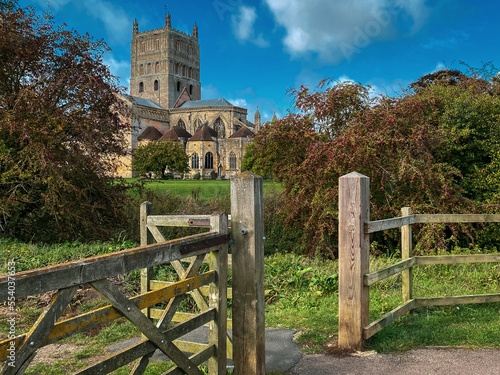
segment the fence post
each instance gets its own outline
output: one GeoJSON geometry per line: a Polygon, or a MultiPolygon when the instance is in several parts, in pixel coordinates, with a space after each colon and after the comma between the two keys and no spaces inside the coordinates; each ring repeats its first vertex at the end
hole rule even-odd
{"type": "MultiPolygon", "coordinates": [[[[146,201],[141,204],[140,209],[140,246],[145,246],[153,243],[154,239],[151,232],[147,229],[147,217],[153,214],[153,207],[152,203],[146,201]]],[[[150,282],[154,277],[154,271],[152,267],[141,269],[141,294],[145,293],[150,291],[150,282]]],[[[150,307],[142,310],[144,314],[148,317],[150,317],[150,307]]]]}
{"type": "Polygon", "coordinates": [[[363,342],[363,328],[369,324],[369,287],[364,285],[364,274],[369,273],[369,234],[365,233],[364,223],[369,220],[369,178],[356,172],[352,172],[339,178],[339,330],[338,346],[350,350],[361,350],[363,342]]]}
{"type": "MultiPolygon", "coordinates": [[[[409,259],[412,255],[412,225],[406,225],[401,227],[402,253],[402,260],[409,259]]],[[[413,282],[412,267],[403,271],[402,272],[402,296],[403,302],[406,302],[413,298],[413,282]]],[[[411,207],[403,207],[402,210],[402,216],[408,216],[412,214],[411,207]]]]}
{"type": "Polygon", "coordinates": [[[232,280],[233,292],[233,358],[235,375],[258,375],[265,374],[265,312],[264,289],[264,253],[263,238],[264,234],[263,215],[263,179],[248,172],[244,172],[231,180],[231,222],[233,238],[235,242],[233,246],[232,280]]]}
{"type": "MultiPolygon", "coordinates": [[[[210,284],[209,303],[210,308],[215,308],[217,312],[215,321],[211,321],[209,325],[209,345],[216,345],[216,351],[215,357],[211,357],[208,362],[209,374],[214,374],[221,375],[226,373],[227,361],[227,281],[228,259],[228,245],[227,243],[220,246],[220,250],[210,253],[209,259],[210,265],[210,269],[217,271],[217,277],[215,283],[210,284]]],[[[211,216],[210,220],[211,230],[219,232],[221,234],[228,234],[228,218],[226,213],[211,216]]]]}

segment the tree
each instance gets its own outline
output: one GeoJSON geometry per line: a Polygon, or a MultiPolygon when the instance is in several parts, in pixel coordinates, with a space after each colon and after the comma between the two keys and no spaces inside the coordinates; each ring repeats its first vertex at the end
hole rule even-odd
{"type": "MultiPolygon", "coordinates": [[[[339,96],[335,101],[329,101],[327,92],[320,96],[301,88],[298,93],[300,97],[310,103],[306,111],[289,115],[276,123],[267,125],[256,136],[254,142],[255,159],[253,164],[256,172],[262,167],[269,168],[284,187],[285,203],[282,208],[287,217],[286,224],[292,228],[303,231],[302,243],[307,254],[336,255],[338,220],[338,177],[355,170],[371,178],[371,220],[399,216],[401,207],[410,206],[417,213],[452,213],[475,212],[480,205],[466,197],[460,183],[462,176],[458,168],[447,162],[449,145],[454,136],[444,127],[440,127],[440,98],[436,95],[409,95],[399,98],[378,97],[368,105],[360,106],[355,112],[351,112],[352,90],[334,90],[339,96]],[[336,126],[336,137],[326,136],[317,122],[323,119],[310,113],[351,113],[343,129],[336,126]],[[341,109],[348,105],[346,112],[341,109]]],[[[465,226],[425,226],[414,234],[421,240],[417,249],[447,249],[452,233],[455,239],[462,235],[471,236],[470,232],[465,226]]]]}
{"type": "Polygon", "coordinates": [[[120,216],[120,207],[124,197],[124,187],[112,179],[117,157],[127,154],[123,134],[130,130],[126,104],[120,98],[118,81],[101,61],[108,48],[105,43],[55,26],[50,14],[36,16],[32,7],[4,12],[0,18],[0,216],[2,220],[0,228],[3,235],[29,240],[59,241],[66,239],[107,238],[120,216]]]}
{"type": "Polygon", "coordinates": [[[140,174],[146,174],[149,172],[153,172],[158,176],[164,177],[167,169],[171,172],[176,172],[182,174],[189,171],[189,159],[181,143],[176,141],[152,141],[144,145],[139,146],[134,152],[133,156],[132,167],[134,171],[140,174]]]}

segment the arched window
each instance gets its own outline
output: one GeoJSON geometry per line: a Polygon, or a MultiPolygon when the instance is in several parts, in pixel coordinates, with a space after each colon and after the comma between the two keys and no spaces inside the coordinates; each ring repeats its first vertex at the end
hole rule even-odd
{"type": "Polygon", "coordinates": [[[220,138],[225,138],[225,127],[223,122],[219,116],[215,121],[213,127],[216,132],[217,132],[217,136],[220,138]]]}
{"type": "Polygon", "coordinates": [[[140,50],[141,52],[145,52],[145,42],[141,42],[140,46],[140,50]]]}
{"type": "Polygon", "coordinates": [[[139,72],[140,70],[140,75],[144,75],[144,65],[141,64],[140,67],[139,72]]]}
{"type": "Polygon", "coordinates": [[[194,122],[194,131],[196,132],[200,129],[202,125],[201,126],[201,121],[199,119],[195,119],[194,122]]]}
{"type": "Polygon", "coordinates": [[[160,43],[159,39],[156,39],[155,42],[155,49],[158,50],[159,48],[159,41],[160,43]]]}
{"type": "Polygon", "coordinates": [[[234,169],[238,168],[236,166],[236,154],[233,152],[231,152],[230,155],[230,169],[234,169]]]}
{"type": "Polygon", "coordinates": [[[155,67],[155,73],[159,73],[160,71],[160,63],[158,62],[156,62],[155,67]]]}
{"type": "Polygon", "coordinates": [[[193,85],[190,85],[190,87],[189,92],[191,96],[193,92],[193,85]]]}
{"type": "Polygon", "coordinates": [[[140,93],[144,92],[144,84],[145,83],[141,82],[139,84],[139,91],[140,93]]]}
{"type": "Polygon", "coordinates": [[[178,81],[177,84],[177,91],[180,91],[180,81],[178,81]]]}
{"type": "Polygon", "coordinates": [[[207,152],[205,156],[205,168],[208,169],[213,169],[213,154],[211,152],[207,152]]]}
{"type": "Polygon", "coordinates": [[[184,123],[182,119],[179,119],[178,124],[177,122],[177,127],[184,129],[186,129],[185,123],[184,123]]]}
{"type": "Polygon", "coordinates": [[[197,153],[195,152],[194,152],[191,157],[191,168],[194,169],[199,169],[199,157],[197,153]]]}
{"type": "Polygon", "coordinates": [[[147,71],[146,74],[151,74],[152,72],[152,67],[151,63],[148,63],[147,67],[147,71]]]}
{"type": "Polygon", "coordinates": [[[159,82],[160,81],[156,80],[154,82],[154,91],[158,91],[159,89],[159,82]]]}

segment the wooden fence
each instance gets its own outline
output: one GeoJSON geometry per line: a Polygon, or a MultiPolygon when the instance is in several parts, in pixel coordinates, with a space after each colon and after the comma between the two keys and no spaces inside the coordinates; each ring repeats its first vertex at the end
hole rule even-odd
{"type": "MultiPolygon", "coordinates": [[[[215,214],[208,217],[211,231],[170,241],[162,241],[154,218],[141,211],[141,247],[15,274],[0,279],[0,302],[10,301],[10,285],[14,282],[16,300],[38,294],[58,290],[51,302],[28,333],[0,341],[0,361],[7,361],[2,374],[23,374],[41,347],[126,316],[144,334],[141,341],[82,370],[76,374],[106,374],[140,358],[131,373],[135,375],[143,374],[155,350],[159,349],[177,365],[168,374],[202,374],[198,366],[208,360],[209,374],[226,374],[227,365],[227,269],[229,234],[227,214],[215,214]],[[109,301],[110,305],[66,320],[58,321],[78,289],[88,283],[109,301]],[[132,298],[126,296],[107,278],[142,269],[142,294],[132,298]],[[199,302],[203,307],[201,313],[186,317],[172,327],[177,308],[187,293],[203,298],[199,291],[208,286],[209,301],[199,302]],[[197,347],[197,352],[188,358],[182,352],[183,344],[176,339],[209,322],[209,344],[197,347]],[[152,267],[172,262],[181,280],[171,284],[156,285],[151,276],[152,267]],[[200,273],[200,267],[208,255],[209,271],[200,273]],[[167,308],[159,311],[150,307],[165,302],[167,308]],[[158,319],[156,326],[144,312],[158,319]],[[162,242],[149,244],[153,235],[162,242]],[[181,261],[190,263],[186,269],[181,261]]],[[[265,373],[264,330],[263,236],[262,207],[263,184],[260,178],[247,173],[231,181],[233,249],[233,269],[238,271],[233,276],[233,313],[234,373],[254,375],[265,373]]],[[[144,203],[140,210],[147,211],[151,207],[144,203]]]]}
{"type": "Polygon", "coordinates": [[[416,307],[496,302],[500,302],[500,294],[453,296],[430,298],[414,298],[412,268],[419,265],[500,262],[500,254],[459,255],[455,256],[412,256],[412,224],[423,223],[471,223],[500,222],[500,215],[462,214],[412,214],[410,207],[403,208],[401,217],[375,221],[369,221],[369,178],[358,173],[354,172],[339,178],[339,337],[338,341],[339,347],[351,350],[361,350],[364,341],[416,307]],[[370,246],[369,233],[401,227],[402,249],[402,261],[374,272],[369,271],[369,252],[370,246]],[[403,304],[373,322],[369,323],[369,287],[375,283],[402,272],[402,288],[403,304]]]}

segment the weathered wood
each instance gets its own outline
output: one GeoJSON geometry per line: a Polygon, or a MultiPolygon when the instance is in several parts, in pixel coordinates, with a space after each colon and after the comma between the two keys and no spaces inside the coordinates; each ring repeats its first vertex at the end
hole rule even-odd
{"type": "MultiPolygon", "coordinates": [[[[177,322],[177,323],[186,321],[192,318],[196,314],[180,312],[176,312],[173,318],[172,319],[173,322],[177,322]]],[[[155,319],[159,319],[161,316],[164,310],[162,309],[152,308],[151,311],[151,318],[155,319]]],[[[228,319],[227,322],[227,329],[231,330],[232,328],[232,319],[228,319]]],[[[1,341],[0,344],[1,346],[1,341]]]]}
{"type": "MultiPolygon", "coordinates": [[[[148,217],[148,225],[158,226],[173,227],[210,227],[210,215],[169,215],[155,216],[153,215],[148,217]]],[[[228,217],[228,226],[230,226],[231,214],[228,217]]]]}
{"type": "MultiPolygon", "coordinates": [[[[173,282],[164,281],[156,280],[151,280],[150,285],[151,290],[153,290],[164,287],[168,285],[173,284],[173,282]]],[[[209,286],[206,286],[198,288],[200,292],[203,296],[208,297],[209,295],[209,286]]],[[[228,299],[232,299],[232,288],[227,288],[227,297],[228,299]]]]}
{"type": "Polygon", "coordinates": [[[108,280],[104,279],[90,283],[94,288],[107,299],[151,341],[178,366],[184,370],[189,375],[202,375],[202,372],[190,361],[184,355],[177,347],[171,343],[168,339],[142,312],[111,283],[108,280]]]}
{"type": "Polygon", "coordinates": [[[398,319],[402,316],[410,311],[416,307],[416,300],[413,299],[408,301],[400,306],[394,309],[379,319],[369,324],[368,326],[364,327],[363,336],[365,340],[369,338],[398,319]]]}
{"type": "MultiPolygon", "coordinates": [[[[403,261],[411,258],[413,250],[412,249],[412,225],[405,225],[401,227],[402,259],[403,261]]],[[[413,298],[413,271],[412,267],[410,267],[402,271],[402,296],[403,302],[407,302],[413,298]]],[[[402,216],[410,216],[412,212],[410,207],[403,207],[402,210],[402,216]]]]}
{"type": "Polygon", "coordinates": [[[189,221],[200,220],[206,221],[208,228],[210,225],[210,215],[164,215],[160,216],[152,216],[148,217],[148,225],[158,226],[173,227],[188,227],[193,226],[191,222],[191,225],[189,221]]]}
{"type": "MultiPolygon", "coordinates": [[[[218,276],[215,282],[210,284],[209,306],[216,309],[217,313],[217,319],[209,323],[209,345],[214,345],[216,348],[216,355],[210,358],[208,362],[209,375],[221,375],[226,373],[227,361],[227,289],[228,267],[227,263],[228,247],[228,243],[221,245],[219,250],[210,253],[210,269],[216,271],[218,276]]],[[[228,223],[228,219],[226,214],[220,214],[218,215],[212,215],[210,219],[211,226],[211,230],[219,232],[221,234],[229,234],[228,223]]]]}
{"type": "Polygon", "coordinates": [[[477,295],[455,296],[450,296],[430,298],[416,298],[416,307],[427,306],[440,306],[464,304],[491,303],[496,302],[500,302],[500,294],[485,294],[481,295],[477,295]]]}
{"type": "MultiPolygon", "coordinates": [[[[182,258],[181,247],[188,245],[201,245],[214,240],[217,245],[194,251],[191,255],[205,254],[219,248],[221,241],[229,241],[226,235],[220,235],[214,232],[207,232],[165,242],[94,257],[18,273],[15,275],[16,281],[16,298],[21,298],[71,286],[78,285],[148,267],[168,263],[182,258]]],[[[7,286],[8,278],[3,276],[0,280],[0,303],[7,300],[7,286]]]]}
{"type": "MultiPolygon", "coordinates": [[[[168,305],[162,313],[156,326],[158,330],[163,331],[167,329],[173,318],[185,294],[183,294],[169,300],[168,305]]],[[[200,255],[195,258],[192,261],[185,272],[180,276],[182,280],[189,278],[195,275],[198,271],[204,259],[204,255],[200,255]]],[[[149,353],[149,354],[141,358],[141,360],[136,364],[131,373],[131,375],[142,375],[146,369],[146,368],[153,353],[149,353]]]]}
{"type": "Polygon", "coordinates": [[[369,219],[369,178],[358,173],[354,172],[339,178],[339,330],[338,346],[350,350],[361,350],[363,342],[363,329],[369,322],[369,287],[364,284],[364,275],[369,273],[369,234],[365,232],[365,224],[369,219]]]}
{"type": "Polygon", "coordinates": [[[500,222],[500,214],[416,214],[415,217],[415,223],[472,223],[495,222],[500,222]]]}
{"type": "Polygon", "coordinates": [[[262,178],[252,175],[248,171],[231,180],[231,201],[232,231],[234,239],[233,252],[233,358],[236,375],[258,375],[265,374],[265,311],[264,288],[263,203],[263,183],[262,178]]]}
{"type": "Polygon", "coordinates": [[[432,256],[419,256],[415,257],[417,265],[428,265],[451,264],[474,263],[479,263],[500,262],[500,254],[479,254],[475,255],[454,255],[432,256]]]}
{"type": "MultiPolygon", "coordinates": [[[[47,345],[71,336],[78,332],[82,332],[111,322],[123,316],[118,310],[111,306],[106,306],[81,315],[56,323],[46,337],[42,345],[47,345]]],[[[144,295],[137,296],[130,299],[141,309],[160,303],[197,288],[201,285],[205,285],[215,280],[216,275],[214,271],[210,271],[201,275],[179,281],[172,285],[169,285],[164,288],[152,291],[144,295]]],[[[6,360],[8,348],[11,340],[6,339],[0,342],[0,361],[6,360]]],[[[16,342],[22,342],[25,338],[27,334],[16,336],[16,342]]],[[[191,314],[188,318],[181,321],[186,321],[196,316],[195,314],[191,314]]],[[[161,313],[153,317],[157,319],[161,317],[161,313]]]]}
{"type": "Polygon", "coordinates": [[[369,221],[365,223],[364,229],[366,233],[372,233],[385,230],[397,228],[404,226],[410,225],[416,223],[415,215],[406,215],[406,216],[387,219],[374,221],[369,221]]]}
{"type": "MultiPolygon", "coordinates": [[[[140,209],[140,245],[145,246],[154,243],[152,233],[149,231],[147,226],[148,216],[153,214],[153,207],[152,203],[146,201],[141,204],[140,209]]],[[[141,270],[141,294],[146,293],[151,290],[149,287],[149,283],[154,277],[154,271],[153,267],[147,267],[141,270]]],[[[150,313],[150,308],[143,309],[144,314],[149,317],[150,313]]]]}
{"type": "MultiPolygon", "coordinates": [[[[92,365],[77,373],[76,375],[97,375],[106,374],[123,366],[156,350],[157,348],[150,340],[143,340],[138,343],[130,346],[106,358],[98,363],[92,365]]],[[[174,327],[164,331],[166,339],[169,341],[173,341],[178,338],[195,329],[202,326],[215,318],[215,310],[209,310],[200,314],[188,322],[179,324],[174,327]]],[[[196,365],[202,364],[201,362],[196,365]]]]}
{"type": "Polygon", "coordinates": [[[26,335],[24,340],[16,352],[14,366],[5,366],[2,375],[22,374],[32,360],[34,359],[37,349],[41,347],[44,340],[66,308],[77,291],[77,287],[73,286],[58,291],[52,300],[50,304],[39,317],[30,330],[26,335]]]}
{"type": "MultiPolygon", "coordinates": [[[[192,362],[199,366],[200,365],[205,362],[211,357],[215,355],[215,348],[214,346],[210,346],[205,349],[205,350],[194,355],[188,358],[192,361],[192,362]]],[[[165,375],[184,375],[184,372],[180,369],[176,367],[176,368],[171,369],[164,374],[165,375]]]]}
{"type": "Polygon", "coordinates": [[[368,274],[364,275],[364,286],[370,286],[379,281],[404,271],[414,266],[416,262],[414,257],[399,262],[390,266],[381,269],[368,274]]]}

